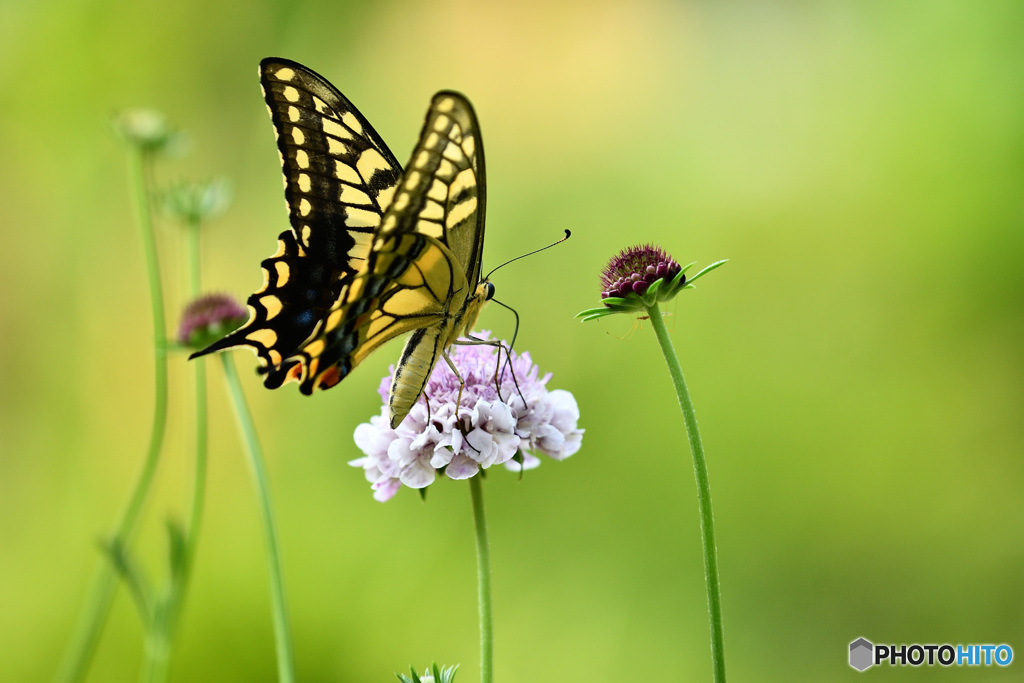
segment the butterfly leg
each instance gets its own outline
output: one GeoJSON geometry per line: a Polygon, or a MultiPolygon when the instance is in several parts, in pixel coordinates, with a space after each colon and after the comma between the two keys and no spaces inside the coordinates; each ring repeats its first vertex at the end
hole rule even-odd
{"type": "Polygon", "coordinates": [[[477,338],[470,335],[467,339],[458,339],[453,343],[461,345],[484,345],[497,347],[498,351],[494,378],[496,391],[500,400],[504,400],[501,394],[499,375],[504,376],[504,371],[500,370],[501,366],[501,352],[504,351],[507,358],[507,367],[510,371],[516,391],[523,402],[524,407],[527,406],[527,402],[520,389],[515,373],[514,369],[511,364],[511,348],[498,340],[486,340],[477,338]]]}
{"type": "MultiPolygon", "coordinates": [[[[442,350],[441,355],[459,381],[460,387],[457,397],[455,414],[458,418],[458,411],[461,404],[461,397],[465,382],[458,370],[455,364],[446,351],[442,350]]],[[[456,343],[460,343],[457,340],[456,343]]]]}

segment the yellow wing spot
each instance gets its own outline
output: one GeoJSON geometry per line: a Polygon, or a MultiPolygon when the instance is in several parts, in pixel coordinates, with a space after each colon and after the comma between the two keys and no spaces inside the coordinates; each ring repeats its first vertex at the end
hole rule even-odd
{"type": "MultiPolygon", "coordinates": [[[[354,279],[348,290],[348,300],[353,301],[359,297],[365,282],[365,277],[361,277],[354,279]]],[[[339,309],[338,313],[344,312],[340,309],[339,309]]]]}
{"type": "Polygon", "coordinates": [[[274,263],[276,274],[276,284],[278,288],[288,283],[290,276],[290,270],[288,264],[283,261],[278,261],[274,263]]]}
{"type": "Polygon", "coordinates": [[[305,169],[309,167],[309,157],[306,151],[301,149],[296,151],[295,155],[295,159],[296,163],[300,168],[305,169]]]}
{"type": "Polygon", "coordinates": [[[443,236],[443,229],[441,223],[433,221],[420,219],[418,222],[416,228],[416,232],[427,235],[439,239],[443,236]]]}
{"type": "Polygon", "coordinates": [[[416,168],[423,168],[427,167],[431,160],[433,155],[437,153],[424,149],[419,154],[413,164],[416,168]]]}
{"type": "Polygon", "coordinates": [[[377,227],[380,222],[380,216],[376,212],[352,207],[346,207],[347,224],[351,227],[377,227]]]}
{"type": "Polygon", "coordinates": [[[444,207],[438,202],[428,198],[420,214],[420,218],[433,221],[441,221],[444,217],[444,207]]]}
{"type": "Polygon", "coordinates": [[[454,98],[447,97],[436,103],[436,109],[440,112],[446,113],[450,112],[454,108],[455,102],[454,98]]]}
{"type": "Polygon", "coordinates": [[[381,190],[377,197],[378,204],[381,210],[386,210],[391,203],[393,199],[396,189],[395,187],[391,187],[384,190],[381,190]]]}
{"type": "Polygon", "coordinates": [[[336,328],[337,328],[344,316],[344,309],[335,309],[329,316],[326,321],[324,328],[324,332],[329,332],[336,328]]]}
{"type": "Polygon", "coordinates": [[[450,197],[458,196],[465,190],[470,189],[476,186],[476,177],[473,169],[465,169],[458,174],[451,182],[449,192],[450,197]]]}
{"type": "Polygon", "coordinates": [[[364,183],[356,171],[350,166],[340,161],[335,160],[335,167],[334,172],[335,178],[343,182],[359,185],[364,183]]]}
{"type": "Polygon", "coordinates": [[[450,141],[442,153],[445,158],[460,166],[464,165],[465,161],[465,156],[461,147],[450,141]]]}
{"type": "Polygon", "coordinates": [[[308,246],[309,244],[312,231],[310,225],[303,225],[301,231],[301,237],[302,243],[308,246]]]}
{"type": "MultiPolygon", "coordinates": [[[[389,207],[390,210],[392,208],[396,211],[402,211],[406,209],[409,204],[409,195],[406,193],[401,193],[395,200],[393,206],[389,207]]],[[[395,214],[391,213],[390,215],[392,216],[395,214]]]]}
{"type": "Polygon", "coordinates": [[[467,157],[473,157],[475,153],[475,137],[471,135],[468,135],[463,138],[461,145],[467,157]]]}
{"type": "Polygon", "coordinates": [[[342,114],[342,122],[352,130],[361,135],[363,134],[362,126],[360,124],[356,116],[347,111],[342,114]]]}
{"type": "Polygon", "coordinates": [[[447,132],[451,123],[451,119],[447,115],[439,114],[434,122],[433,129],[438,132],[447,134],[447,132]]]}
{"type": "Polygon", "coordinates": [[[302,217],[308,216],[312,209],[312,206],[307,199],[303,198],[299,204],[299,212],[302,217]]]}
{"type": "Polygon", "coordinates": [[[349,235],[354,239],[355,245],[349,250],[350,264],[353,268],[357,269],[361,267],[359,262],[367,259],[369,255],[372,238],[372,234],[367,232],[359,232],[349,231],[349,235]]]}
{"type": "Polygon", "coordinates": [[[455,176],[457,169],[451,161],[442,158],[436,171],[435,170],[435,175],[443,181],[450,181],[455,176]]]}
{"type": "Polygon", "coordinates": [[[470,197],[451,208],[446,219],[446,224],[449,229],[453,228],[471,216],[477,210],[477,201],[476,197],[470,197]]]}
{"type": "Polygon", "coordinates": [[[296,145],[303,145],[305,142],[305,137],[301,129],[297,127],[293,127],[291,132],[293,141],[296,145]]]}
{"type": "Polygon", "coordinates": [[[448,197],[448,186],[436,178],[434,178],[430,188],[427,193],[427,197],[438,202],[444,202],[448,197]]]}
{"type": "Polygon", "coordinates": [[[420,172],[413,170],[407,174],[403,184],[406,189],[411,191],[415,189],[419,183],[422,176],[420,172]]]}
{"type": "MultiPolygon", "coordinates": [[[[381,232],[385,233],[395,228],[397,224],[395,214],[387,212],[381,226],[381,232]]],[[[379,249],[381,244],[383,244],[382,239],[375,243],[374,250],[379,249]]]]}
{"type": "Polygon", "coordinates": [[[356,168],[360,176],[368,182],[377,171],[387,169],[389,165],[382,155],[375,148],[368,148],[361,154],[356,162],[356,168]]]}
{"type": "Polygon", "coordinates": [[[267,328],[262,328],[255,331],[246,336],[246,339],[254,342],[268,348],[272,347],[276,344],[278,336],[274,330],[267,328]]]}
{"type": "Polygon", "coordinates": [[[330,114],[330,108],[321,98],[314,96],[312,98],[315,110],[321,114],[330,114]]]}
{"type": "Polygon", "coordinates": [[[278,247],[276,253],[271,256],[271,258],[278,258],[284,256],[286,250],[286,246],[283,240],[278,240],[278,247]]]}
{"type": "Polygon", "coordinates": [[[348,147],[341,141],[332,137],[327,137],[328,145],[328,151],[331,156],[340,156],[346,154],[348,151],[348,147]]]}
{"type": "Polygon", "coordinates": [[[335,137],[347,139],[352,139],[353,135],[344,127],[334,120],[326,118],[322,120],[322,126],[324,133],[335,137]]]}
{"type": "Polygon", "coordinates": [[[300,190],[305,193],[309,192],[311,188],[311,180],[309,174],[302,173],[297,176],[297,184],[300,190]]]}
{"type": "Polygon", "coordinates": [[[266,310],[267,321],[278,315],[282,309],[283,305],[279,297],[275,295],[269,295],[259,300],[266,310]]]}
{"type": "Polygon", "coordinates": [[[297,89],[291,86],[288,86],[283,89],[282,93],[285,98],[290,102],[296,102],[301,98],[297,89]]]}
{"type": "Polygon", "coordinates": [[[301,115],[299,109],[293,106],[288,106],[288,116],[290,121],[295,122],[299,121],[301,115]]]}
{"type": "Polygon", "coordinates": [[[282,81],[290,81],[294,78],[295,74],[294,70],[289,67],[283,67],[276,70],[273,74],[273,76],[282,81]]]}
{"type": "Polygon", "coordinates": [[[305,354],[314,359],[322,353],[325,347],[325,341],[322,339],[318,339],[306,345],[302,350],[305,354]]]}
{"type": "Polygon", "coordinates": [[[270,361],[273,366],[277,366],[281,364],[283,358],[280,352],[274,349],[268,349],[268,354],[270,358],[270,361]]]}
{"type": "Polygon", "coordinates": [[[431,131],[424,143],[424,147],[431,149],[436,149],[440,147],[440,143],[441,139],[437,132],[431,131]]]}
{"type": "Polygon", "coordinates": [[[351,185],[343,185],[338,199],[343,203],[349,204],[368,205],[372,204],[370,198],[366,193],[351,185]]]}

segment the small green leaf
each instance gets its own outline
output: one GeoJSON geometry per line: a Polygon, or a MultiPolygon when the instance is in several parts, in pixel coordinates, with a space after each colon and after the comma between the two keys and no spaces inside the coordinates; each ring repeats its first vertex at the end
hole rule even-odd
{"type": "Polygon", "coordinates": [[[729,259],[723,259],[711,264],[698,272],[698,273],[688,280],[691,284],[700,277],[713,270],[725,264],[729,259]]]}
{"type": "Polygon", "coordinates": [[[187,545],[184,530],[178,522],[168,519],[165,524],[168,536],[170,573],[173,581],[177,582],[184,574],[186,570],[187,560],[187,545]]]}
{"type": "Polygon", "coordinates": [[[114,567],[118,574],[124,581],[132,595],[141,619],[144,624],[149,624],[154,613],[154,600],[152,591],[139,567],[122,543],[116,540],[100,541],[100,548],[114,567]]]}

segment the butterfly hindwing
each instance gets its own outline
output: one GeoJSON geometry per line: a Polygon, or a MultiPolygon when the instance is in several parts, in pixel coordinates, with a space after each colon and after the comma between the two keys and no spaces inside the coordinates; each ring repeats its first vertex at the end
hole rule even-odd
{"type": "Polygon", "coordinates": [[[374,236],[401,175],[401,168],[393,154],[355,107],[330,83],[311,70],[287,59],[267,58],[260,63],[260,76],[264,97],[275,128],[282,165],[291,229],[280,236],[277,254],[263,261],[264,286],[248,298],[250,318],[244,326],[195,355],[241,345],[250,346],[259,356],[268,387],[275,388],[291,377],[296,360],[287,360],[304,344],[364,265],[374,236]]]}

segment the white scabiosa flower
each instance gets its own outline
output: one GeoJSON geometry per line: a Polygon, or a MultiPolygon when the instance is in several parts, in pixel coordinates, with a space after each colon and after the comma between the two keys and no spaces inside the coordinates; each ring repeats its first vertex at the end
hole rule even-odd
{"type": "MultiPolygon", "coordinates": [[[[560,461],[579,450],[584,429],[578,429],[579,410],[572,394],[563,390],[547,391],[550,374],[540,375],[529,354],[512,354],[510,364],[503,351],[500,373],[498,369],[498,350],[492,345],[454,345],[449,353],[464,380],[463,386],[446,362],[437,364],[421,397],[400,425],[392,430],[388,422],[387,400],[393,368],[383,380],[379,390],[384,402],[380,413],[355,429],[354,440],[365,456],[349,463],[363,469],[378,501],[387,501],[403,486],[421,490],[441,475],[457,480],[470,478],[483,469],[502,464],[511,470],[529,469],[540,465],[539,453],[560,461]]],[[[479,336],[488,339],[487,331],[479,336]]]]}

